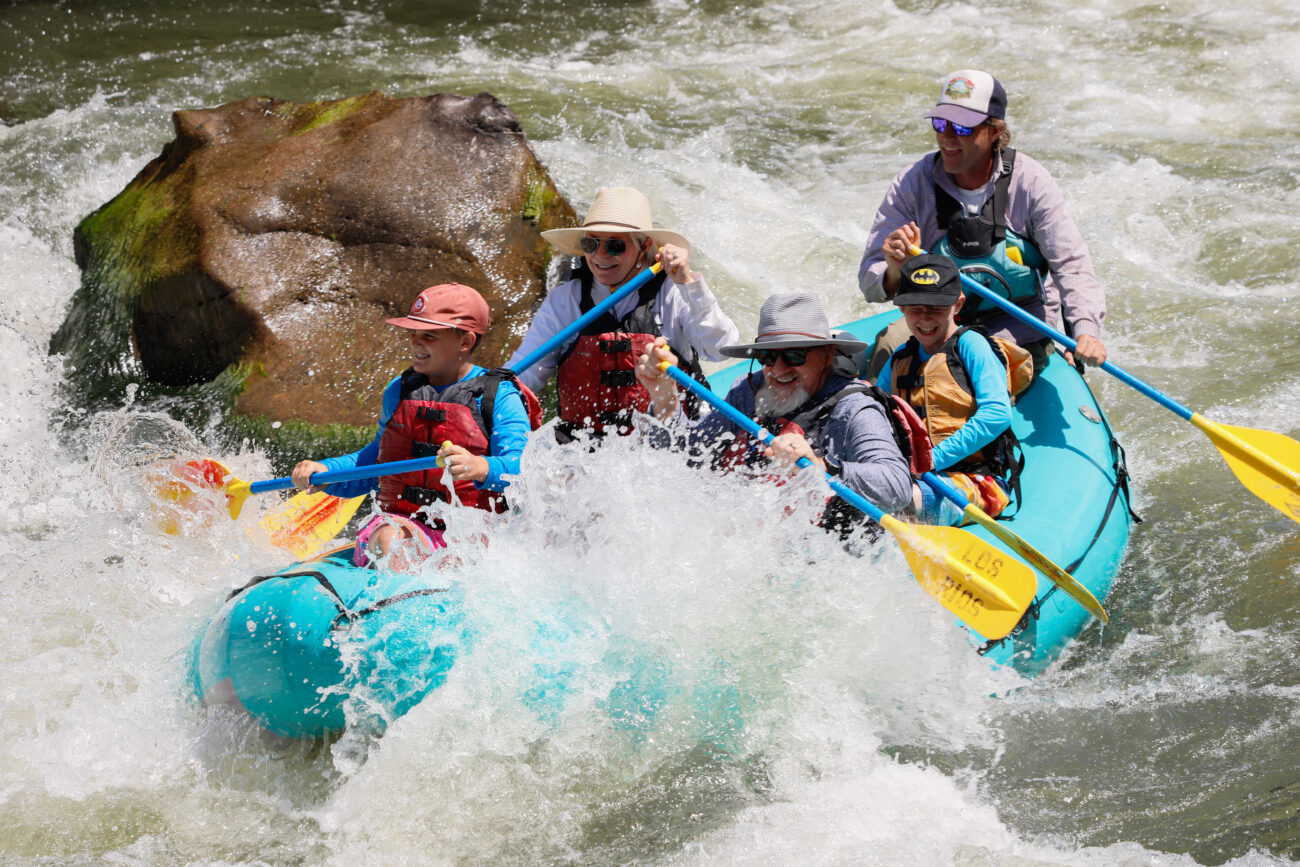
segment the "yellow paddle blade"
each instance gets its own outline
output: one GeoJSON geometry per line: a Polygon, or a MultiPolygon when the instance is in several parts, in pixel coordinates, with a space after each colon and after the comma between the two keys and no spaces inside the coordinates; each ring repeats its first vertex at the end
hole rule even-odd
{"type": "Polygon", "coordinates": [[[227,504],[229,513],[232,520],[237,519],[242,509],[244,503],[251,493],[249,482],[232,477],[226,486],[227,504]]]}
{"type": "Polygon", "coordinates": [[[348,499],[342,499],[320,492],[313,494],[298,493],[280,508],[264,517],[260,523],[274,545],[288,550],[299,559],[304,559],[316,553],[324,544],[333,539],[342,531],[364,500],[365,496],[348,499]]]}
{"type": "Polygon", "coordinates": [[[906,524],[888,515],[882,515],[880,522],[898,541],[917,581],[925,591],[977,633],[990,641],[1003,638],[1016,626],[1033,600],[1038,580],[1028,566],[966,531],[954,527],[906,524]]]}
{"type": "Polygon", "coordinates": [[[1300,442],[1276,432],[1234,426],[1213,422],[1194,412],[1190,421],[1205,433],[1220,451],[1232,471],[1249,491],[1300,524],[1300,442]]]}
{"type": "Polygon", "coordinates": [[[1062,568],[1020,537],[973,504],[967,504],[964,515],[987,530],[1042,573],[1058,587],[1103,623],[1108,623],[1108,614],[1090,590],[1062,568]]]}

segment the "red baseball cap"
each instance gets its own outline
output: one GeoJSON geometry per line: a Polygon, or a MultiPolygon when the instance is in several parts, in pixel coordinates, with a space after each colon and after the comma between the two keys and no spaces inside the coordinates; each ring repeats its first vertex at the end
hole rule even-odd
{"type": "Polygon", "coordinates": [[[481,335],[485,334],[490,325],[490,312],[488,304],[476,290],[463,284],[451,283],[436,285],[423,290],[413,303],[409,314],[405,317],[385,320],[388,324],[411,330],[432,330],[453,328],[481,335]]]}

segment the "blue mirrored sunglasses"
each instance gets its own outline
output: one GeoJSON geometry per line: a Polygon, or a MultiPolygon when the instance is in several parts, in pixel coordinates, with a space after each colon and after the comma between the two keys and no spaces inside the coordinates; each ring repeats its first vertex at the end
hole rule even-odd
{"type": "Polygon", "coordinates": [[[967,137],[973,134],[976,127],[967,127],[947,120],[942,118],[931,118],[932,126],[935,131],[941,134],[946,132],[950,129],[956,135],[960,137],[967,137]]]}

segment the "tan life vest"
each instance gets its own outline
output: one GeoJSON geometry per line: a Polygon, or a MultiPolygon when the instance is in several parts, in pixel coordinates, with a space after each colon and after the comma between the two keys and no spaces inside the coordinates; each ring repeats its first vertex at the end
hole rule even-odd
{"type": "MultiPolygon", "coordinates": [[[[919,342],[913,336],[892,358],[890,391],[908,401],[923,418],[932,443],[936,446],[963,426],[975,413],[977,407],[968,373],[958,354],[958,343],[964,333],[973,330],[985,337],[1007,370],[1009,391],[1012,401],[1030,385],[1033,375],[1032,359],[1029,352],[1010,341],[992,337],[977,326],[960,327],[914,374],[914,369],[919,363],[919,342]]],[[[1009,471],[1006,457],[996,453],[1004,450],[1001,442],[1009,430],[988,446],[962,460],[953,469],[992,471],[1000,476],[1009,471]]]]}

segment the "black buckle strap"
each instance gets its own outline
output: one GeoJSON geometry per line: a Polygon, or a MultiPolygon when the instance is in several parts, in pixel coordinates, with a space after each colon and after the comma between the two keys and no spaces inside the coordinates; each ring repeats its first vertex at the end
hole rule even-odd
{"type": "Polygon", "coordinates": [[[614,370],[612,371],[602,371],[600,375],[601,384],[608,387],[624,387],[637,385],[637,381],[633,370],[614,370]]]}
{"type": "Polygon", "coordinates": [[[991,639],[976,650],[978,655],[984,656],[1009,641],[1014,641],[1032,622],[1040,619],[1042,607],[1059,587],[1054,584],[1039,598],[1035,598],[1027,608],[1024,614],[1010,633],[999,639],[991,639]]]}
{"type": "Polygon", "coordinates": [[[584,423],[557,421],[555,429],[557,443],[562,445],[573,442],[580,431],[594,439],[603,438],[611,428],[619,435],[626,435],[632,431],[632,412],[628,410],[599,411],[595,417],[584,423]]]}
{"type": "Polygon", "coordinates": [[[1130,516],[1135,524],[1143,524],[1143,519],[1133,510],[1129,484],[1130,475],[1127,468],[1125,451],[1112,434],[1111,440],[1116,456],[1114,467],[1116,475],[1117,484],[1122,487],[1126,505],[1130,516]]]}
{"type": "Polygon", "coordinates": [[[282,573],[254,577],[243,586],[231,592],[227,598],[228,602],[251,588],[268,580],[284,580],[295,578],[310,577],[316,581],[331,599],[332,602],[341,615],[346,613],[346,605],[337,591],[322,572],[314,570],[307,570],[298,572],[282,573]]]}
{"type": "Polygon", "coordinates": [[[620,339],[603,339],[598,341],[598,347],[600,352],[609,354],[630,352],[632,348],[631,338],[622,338],[620,339]]]}
{"type": "Polygon", "coordinates": [[[423,458],[436,456],[441,448],[440,444],[421,442],[416,442],[412,443],[411,454],[411,458],[423,458]]]}
{"type": "Polygon", "coordinates": [[[426,421],[431,421],[437,423],[446,421],[446,411],[445,409],[422,406],[417,408],[416,413],[417,418],[426,421]]]}
{"type": "Polygon", "coordinates": [[[911,391],[918,390],[923,382],[923,376],[918,372],[916,373],[911,372],[897,376],[897,386],[900,390],[911,391]]]}
{"type": "Polygon", "coordinates": [[[408,485],[403,488],[401,499],[422,506],[430,505],[435,502],[450,502],[449,494],[440,489],[428,488],[408,485]]]}
{"type": "Polygon", "coordinates": [[[344,609],[340,611],[331,623],[331,631],[336,630],[343,626],[351,626],[356,620],[374,613],[394,604],[413,598],[440,594],[448,592],[448,588],[420,588],[380,600],[365,608],[353,611],[344,609]]]}

